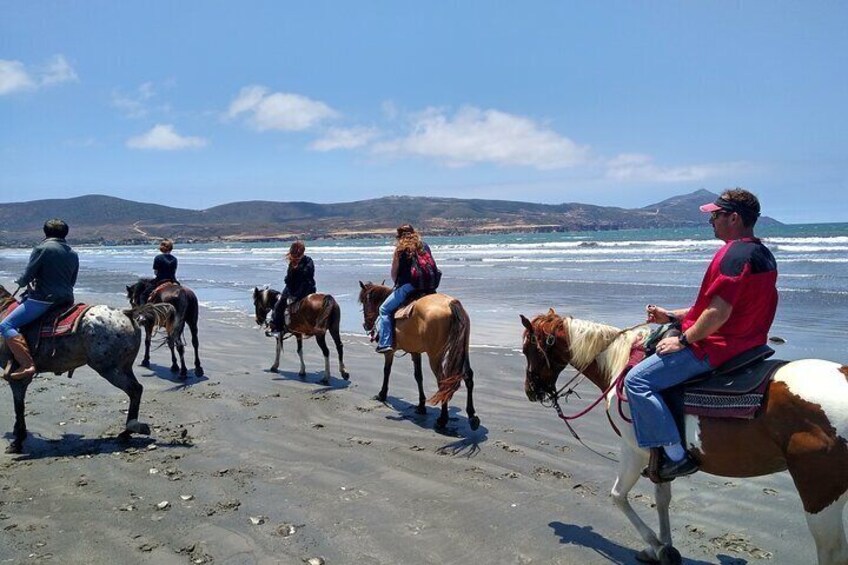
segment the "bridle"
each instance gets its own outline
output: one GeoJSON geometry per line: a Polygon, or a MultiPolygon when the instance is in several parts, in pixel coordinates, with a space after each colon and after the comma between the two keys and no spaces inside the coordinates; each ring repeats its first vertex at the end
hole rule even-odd
{"type": "MultiPolygon", "coordinates": [[[[538,401],[544,406],[552,406],[556,411],[558,416],[565,424],[575,439],[589,450],[606,459],[613,461],[617,460],[599,452],[584,443],[572,426],[570,421],[575,420],[587,414],[607,398],[608,394],[614,389],[618,391],[619,405],[619,413],[625,421],[630,421],[623,413],[622,402],[626,402],[621,393],[625,372],[612,379],[608,386],[590,405],[574,415],[565,415],[559,403],[559,398],[565,398],[567,402],[569,396],[573,394],[580,398],[575,389],[586,377],[585,372],[596,360],[603,353],[622,335],[642,325],[641,323],[621,330],[582,368],[574,366],[576,373],[567,383],[558,389],[551,388],[541,393],[547,394],[547,401],[544,396],[538,401]]],[[[556,375],[572,362],[561,363],[557,370],[551,360],[551,350],[556,343],[558,329],[565,326],[565,319],[560,318],[559,322],[548,332],[544,332],[544,339],[540,341],[536,336],[536,331],[528,332],[531,345],[535,345],[537,350],[543,357],[549,369],[556,375]]],[[[528,375],[534,384],[534,388],[538,389],[539,376],[535,371],[531,371],[528,366],[528,375]]],[[[607,416],[610,423],[617,435],[622,436],[607,410],[607,416]]]]}

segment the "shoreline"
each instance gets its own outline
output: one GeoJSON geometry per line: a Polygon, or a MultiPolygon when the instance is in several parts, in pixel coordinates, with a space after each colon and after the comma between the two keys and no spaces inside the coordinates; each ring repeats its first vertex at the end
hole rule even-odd
{"type": "MultiPolygon", "coordinates": [[[[134,368],[145,389],[140,416],[155,429],[151,438],[135,437],[128,448],[111,439],[121,428],[126,398],[88,368],[80,368],[72,378],[40,375],[28,394],[29,456],[0,456],[0,530],[6,542],[0,545],[0,563],[34,562],[121,563],[298,563],[319,555],[329,563],[489,563],[631,564],[643,543],[608,497],[616,466],[577,445],[551,410],[528,402],[523,394],[524,358],[520,353],[474,348],[470,359],[475,372],[475,404],[482,426],[474,433],[467,427],[464,386],[452,400],[447,433],[432,430],[438,409],[429,405],[425,417],[413,413],[417,394],[408,358],[395,359],[387,404],[373,400],[382,380],[382,360],[363,336],[343,336],[349,381],[340,380],[334,347],[330,342],[331,386],[318,385],[324,363],[313,339],[303,342],[307,375],[300,379],[293,345],[286,344],[279,374],[269,373],[274,344],[255,327],[248,330],[203,307],[200,322],[201,359],[207,376],[182,382],[170,375],[167,349],[152,351],[152,370],[134,368]]],[[[675,544],[690,564],[741,564],[771,557],[775,563],[812,562],[815,553],[791,479],[785,473],[746,481],[698,474],[675,482],[672,521],[675,544]]],[[[616,438],[599,410],[576,423],[582,439],[603,453],[616,453],[616,438]]],[[[656,520],[650,505],[653,487],[646,480],[632,491],[634,506],[650,525],[656,520]]],[[[0,401],[0,428],[8,435],[12,424],[11,395],[0,401]]],[[[599,394],[591,387],[580,387],[581,397],[565,407],[575,413],[599,394]]],[[[433,375],[424,367],[425,394],[436,390],[433,375]]]]}

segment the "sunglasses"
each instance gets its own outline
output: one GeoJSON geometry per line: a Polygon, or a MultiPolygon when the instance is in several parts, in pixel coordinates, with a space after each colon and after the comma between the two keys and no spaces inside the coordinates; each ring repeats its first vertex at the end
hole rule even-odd
{"type": "Polygon", "coordinates": [[[712,221],[717,219],[718,217],[731,214],[735,212],[733,212],[721,210],[719,210],[711,212],[710,219],[712,221]]]}

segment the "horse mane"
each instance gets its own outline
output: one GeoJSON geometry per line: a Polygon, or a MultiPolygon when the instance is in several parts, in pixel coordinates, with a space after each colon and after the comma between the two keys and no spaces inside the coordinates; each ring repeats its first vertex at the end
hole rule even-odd
{"type": "Polygon", "coordinates": [[[629,360],[631,351],[634,341],[643,339],[650,329],[645,325],[623,331],[613,326],[569,317],[564,320],[568,333],[568,341],[571,354],[571,364],[581,370],[589,366],[592,362],[596,362],[600,371],[612,378],[620,372],[629,360]]]}

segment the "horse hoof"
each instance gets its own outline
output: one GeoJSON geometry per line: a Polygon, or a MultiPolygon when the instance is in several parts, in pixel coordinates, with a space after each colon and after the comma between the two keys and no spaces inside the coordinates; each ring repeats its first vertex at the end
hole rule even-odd
{"type": "Polygon", "coordinates": [[[682,557],[678,550],[672,546],[663,546],[659,551],[659,563],[662,565],[682,565],[682,557]]]}
{"type": "Polygon", "coordinates": [[[426,415],[427,413],[426,407],[424,405],[420,405],[416,407],[416,413],[419,415],[426,415]]]}
{"type": "Polygon", "coordinates": [[[124,430],[117,436],[117,440],[122,443],[128,443],[131,439],[132,435],[130,431],[126,430],[124,430]]]}
{"type": "Polygon", "coordinates": [[[306,374],[305,372],[299,372],[298,375],[301,379],[305,378],[306,374]]]}
{"type": "Polygon", "coordinates": [[[170,371],[173,373],[178,373],[180,370],[179,366],[175,365],[174,365],[170,367],[170,371]]]}
{"type": "Polygon", "coordinates": [[[150,368],[150,364],[149,360],[143,360],[140,365],[142,367],[146,368],[150,368]]]}
{"type": "Polygon", "coordinates": [[[151,432],[150,427],[147,423],[142,423],[136,420],[127,423],[124,433],[131,434],[129,433],[134,433],[142,435],[150,435],[151,432]]]}
{"type": "Polygon", "coordinates": [[[204,372],[202,368],[200,367],[196,367],[195,370],[195,376],[198,377],[202,377],[204,374],[204,372]]]}
{"type": "Polygon", "coordinates": [[[346,381],[348,381],[350,377],[349,373],[343,371],[341,374],[342,378],[346,381]]]}
{"type": "Polygon", "coordinates": [[[330,379],[326,378],[320,381],[320,385],[321,384],[326,386],[330,384],[330,379]]]}
{"type": "Polygon", "coordinates": [[[23,454],[22,443],[18,442],[11,442],[5,450],[5,454],[23,454]]]}
{"type": "Polygon", "coordinates": [[[480,422],[480,418],[475,415],[469,419],[469,423],[471,431],[472,430],[476,430],[479,428],[480,422]]]}
{"type": "Polygon", "coordinates": [[[439,430],[443,430],[445,429],[447,424],[447,420],[437,419],[437,420],[435,424],[435,429],[439,430]]]}
{"type": "Polygon", "coordinates": [[[277,366],[273,366],[268,370],[273,373],[279,373],[278,368],[277,366]]]}
{"type": "Polygon", "coordinates": [[[387,399],[387,395],[383,394],[378,394],[374,396],[374,400],[385,403],[387,399]]]}

